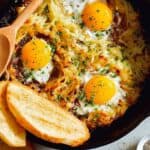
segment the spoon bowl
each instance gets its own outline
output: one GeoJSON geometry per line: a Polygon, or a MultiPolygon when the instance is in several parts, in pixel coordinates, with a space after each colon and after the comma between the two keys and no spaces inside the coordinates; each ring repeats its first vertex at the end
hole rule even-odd
{"type": "Polygon", "coordinates": [[[15,35],[16,34],[12,31],[10,30],[13,28],[9,27],[7,27],[0,30],[0,78],[1,76],[5,71],[6,70],[12,55],[11,53],[12,53],[14,48],[15,42],[15,40],[10,37],[14,37],[15,35]],[[7,34],[8,30],[11,34],[11,36],[7,36],[7,34]]]}

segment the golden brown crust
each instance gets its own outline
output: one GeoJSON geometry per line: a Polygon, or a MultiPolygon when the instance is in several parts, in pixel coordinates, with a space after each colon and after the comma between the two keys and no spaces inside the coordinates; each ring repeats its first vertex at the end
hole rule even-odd
{"type": "Polygon", "coordinates": [[[26,146],[24,147],[17,148],[15,147],[11,147],[0,141],[0,150],[35,150],[34,146],[28,141],[26,146]]]}
{"type": "Polygon", "coordinates": [[[82,144],[89,139],[90,135],[88,129],[84,123],[79,120],[74,116],[70,113],[66,111],[59,106],[55,103],[48,100],[40,96],[35,92],[29,88],[18,83],[14,82],[10,82],[8,85],[7,92],[7,98],[8,106],[10,110],[15,117],[18,122],[22,126],[27,130],[36,136],[50,142],[66,144],[72,146],[78,146],[82,144]]]}
{"type": "Polygon", "coordinates": [[[21,147],[26,145],[26,134],[24,129],[17,123],[15,119],[10,112],[7,105],[6,100],[6,92],[7,82],[0,82],[0,123],[0,139],[4,142],[8,144],[10,146],[17,147],[21,147]]]}

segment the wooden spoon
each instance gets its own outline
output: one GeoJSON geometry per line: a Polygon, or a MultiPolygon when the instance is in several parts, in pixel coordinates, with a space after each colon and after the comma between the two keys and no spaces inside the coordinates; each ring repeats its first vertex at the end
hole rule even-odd
{"type": "Polygon", "coordinates": [[[42,5],[43,0],[32,0],[31,5],[30,3],[21,14],[14,22],[13,24],[7,27],[1,28],[0,31],[0,77],[5,72],[10,61],[14,50],[15,49],[15,45],[16,35],[17,31],[29,17],[38,7],[41,3],[42,5]]]}

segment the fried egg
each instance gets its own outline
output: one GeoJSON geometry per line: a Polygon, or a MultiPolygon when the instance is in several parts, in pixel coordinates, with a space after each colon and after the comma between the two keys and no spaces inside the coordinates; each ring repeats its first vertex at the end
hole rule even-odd
{"type": "Polygon", "coordinates": [[[111,25],[112,23],[112,12],[109,7],[105,4],[101,2],[97,1],[98,2],[94,2],[86,4],[86,5],[82,13],[82,19],[85,25],[90,29],[95,31],[104,30],[108,29],[111,25]]]}
{"type": "Polygon", "coordinates": [[[105,34],[104,30],[105,31],[108,30],[111,26],[113,19],[113,13],[111,9],[104,3],[99,1],[87,0],[79,0],[75,1],[71,0],[64,0],[62,1],[63,7],[66,13],[71,14],[72,18],[73,21],[74,19],[74,22],[80,25],[84,25],[84,28],[87,34],[91,37],[95,39],[100,37],[98,32],[100,31],[104,31],[100,34],[104,36],[105,34]]]}
{"type": "Polygon", "coordinates": [[[95,110],[100,111],[106,112],[110,110],[110,106],[117,106],[119,103],[119,101],[124,101],[126,97],[126,91],[124,91],[121,87],[120,78],[116,76],[117,77],[111,77],[112,72],[107,75],[93,75],[90,73],[86,73],[82,78],[82,79],[84,82],[85,87],[84,88],[85,95],[85,99],[81,101],[79,101],[80,105],[81,106],[77,107],[76,113],[79,115],[84,115],[91,112],[94,112],[95,110]],[[92,101],[92,106],[91,104],[92,101]]]}
{"type": "Polygon", "coordinates": [[[51,71],[52,71],[53,67],[51,59],[52,56],[50,44],[49,46],[45,41],[41,39],[36,38],[34,39],[33,39],[24,45],[23,49],[22,47],[21,59],[23,63],[25,70],[25,74],[30,74],[26,80],[27,82],[31,82],[33,79],[39,82],[40,83],[45,83],[49,80],[51,71]]]}
{"type": "Polygon", "coordinates": [[[113,11],[108,7],[106,3],[102,3],[101,1],[85,0],[85,1],[80,0],[76,1],[68,0],[63,0],[63,7],[69,15],[69,17],[71,17],[72,22],[79,25],[79,28],[82,28],[82,30],[80,34],[82,37],[86,39],[88,36],[90,41],[94,40],[98,42],[101,46],[101,51],[103,51],[103,55],[107,57],[108,56],[109,58],[109,55],[107,49],[106,51],[108,42],[111,32],[111,25],[113,21],[113,11]]]}

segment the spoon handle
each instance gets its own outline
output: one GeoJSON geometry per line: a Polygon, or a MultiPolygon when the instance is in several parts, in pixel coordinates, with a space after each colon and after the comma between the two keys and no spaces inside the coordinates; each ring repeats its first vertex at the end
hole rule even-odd
{"type": "Polygon", "coordinates": [[[17,31],[24,23],[30,16],[40,5],[41,3],[42,5],[43,0],[32,0],[32,1],[25,9],[18,17],[14,22],[12,25],[12,26],[14,29],[16,33],[17,31]]]}

